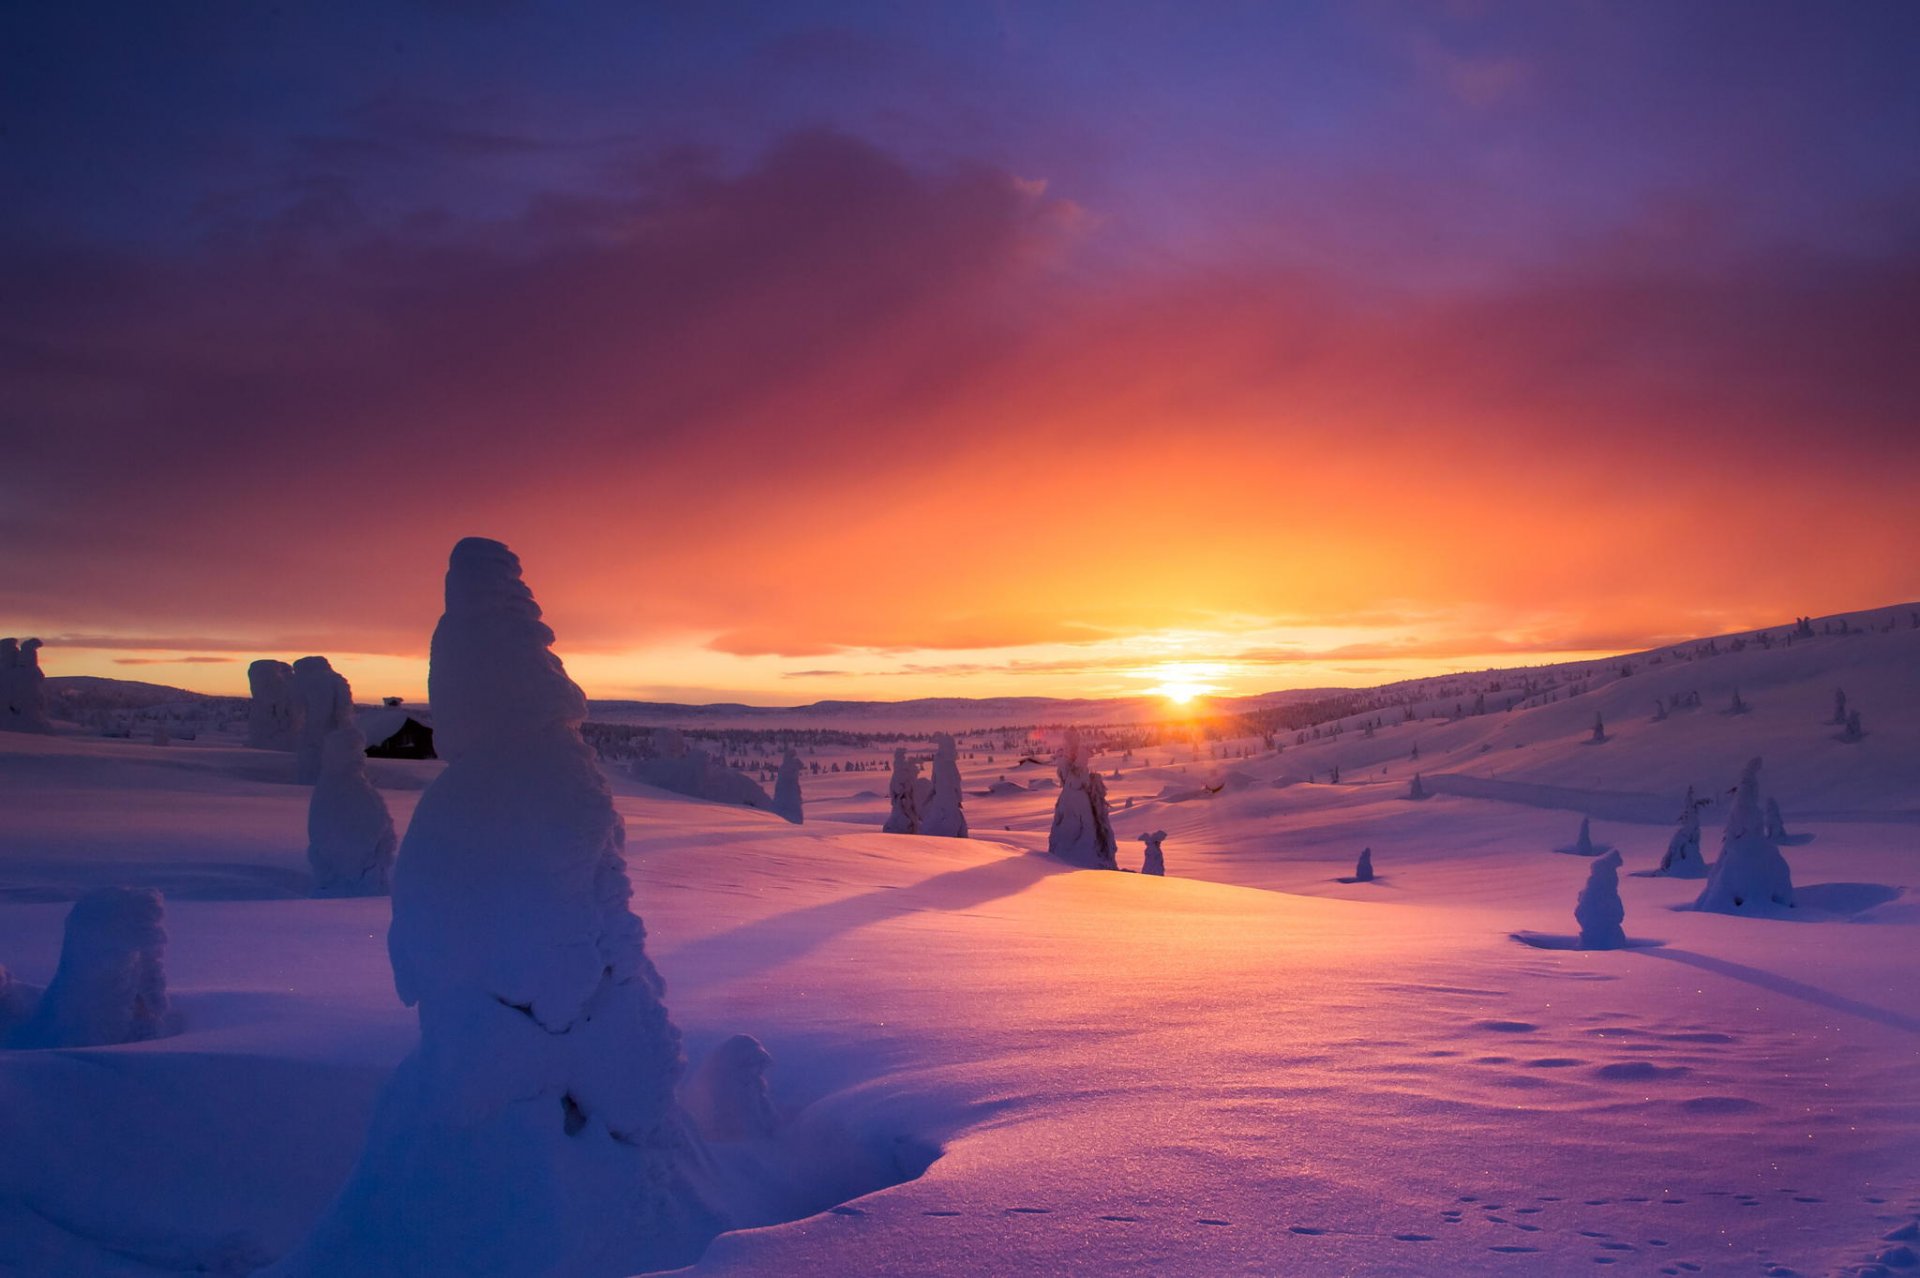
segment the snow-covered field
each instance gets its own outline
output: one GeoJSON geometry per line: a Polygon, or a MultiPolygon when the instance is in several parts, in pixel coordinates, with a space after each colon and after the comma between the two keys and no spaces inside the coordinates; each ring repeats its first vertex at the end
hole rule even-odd
{"type": "MultiPolygon", "coordinates": [[[[884,834],[886,772],[805,775],[806,824],[650,790],[611,768],[637,910],[692,1062],[739,1032],[768,1048],[778,1131],[714,1153],[756,1184],[731,1202],[736,1223],[692,1267],[698,1274],[1272,1274],[1859,1273],[1920,1267],[1920,894],[1920,632],[1899,626],[1649,664],[1529,707],[1441,718],[1359,714],[1340,733],[1230,758],[1150,748],[1108,782],[1124,867],[1140,865],[1139,833],[1164,829],[1168,878],[1074,870],[1044,854],[1054,791],[981,794],[1010,765],[962,756],[970,840],[884,834]],[[1658,864],[1689,785],[1705,797],[1703,851],[1712,859],[1742,765],[1755,754],[1783,811],[1798,907],[1773,919],[1689,912],[1701,883],[1635,875],[1658,864]],[[1527,946],[1514,933],[1566,935],[1591,861],[1564,854],[1582,819],[1623,855],[1626,950],[1588,951],[1527,946]],[[1865,719],[1859,741],[1830,722],[1836,685],[1865,719]],[[1654,705],[1697,690],[1701,704],[1654,720],[1654,705]],[[1360,849],[1371,848],[1377,879],[1349,883],[1360,849]]],[[[384,1082],[420,1037],[388,963],[388,898],[309,899],[306,788],[291,783],[292,756],[210,741],[160,745],[0,732],[0,961],[20,982],[48,983],[75,896],[108,883],[164,892],[174,1034],[102,1049],[0,1051],[0,1272],[35,1276],[250,1272],[293,1249],[349,1177],[384,1082]]],[[[440,764],[371,760],[369,770],[402,832],[440,764]]]]}

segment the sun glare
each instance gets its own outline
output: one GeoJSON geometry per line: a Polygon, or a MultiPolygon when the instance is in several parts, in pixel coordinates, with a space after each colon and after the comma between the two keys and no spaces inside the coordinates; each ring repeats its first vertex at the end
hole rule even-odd
{"type": "Polygon", "coordinates": [[[1218,663],[1202,662],[1167,662],[1138,671],[1139,677],[1155,681],[1146,689],[1148,694],[1160,696],[1173,706],[1186,707],[1196,699],[1219,692],[1221,687],[1212,680],[1226,674],[1226,667],[1218,663]]]}

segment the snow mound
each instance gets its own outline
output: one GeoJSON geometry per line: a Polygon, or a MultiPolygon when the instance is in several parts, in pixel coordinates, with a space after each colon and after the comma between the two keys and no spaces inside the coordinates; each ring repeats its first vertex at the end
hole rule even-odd
{"type": "Polygon", "coordinates": [[[1164,876],[1165,868],[1162,844],[1167,835],[1164,830],[1142,833],[1138,837],[1144,845],[1143,864],[1140,873],[1149,875],[1164,876]]]}
{"type": "Polygon", "coordinates": [[[396,847],[395,829],[384,799],[367,778],[365,741],[357,727],[351,725],[331,731],[323,745],[322,770],[309,800],[307,857],[314,876],[314,895],[326,897],[375,896],[387,894],[396,847]]]}
{"type": "Polygon", "coordinates": [[[774,1059],[757,1039],[742,1033],[717,1044],[688,1079],[682,1093],[684,1106],[701,1133],[709,1139],[730,1141],[771,1135],[779,1123],[765,1076],[774,1059]]]}
{"type": "Polygon", "coordinates": [[[638,761],[631,767],[631,774],[639,781],[668,791],[707,801],[774,811],[775,802],[753,778],[703,750],[689,747],[683,753],[638,761]]]}
{"type": "Polygon", "coordinates": [[[137,1042],[158,1037],[164,1032],[168,1005],[164,964],[166,937],[162,896],[152,889],[105,886],[78,898],[67,916],[58,968],[31,1016],[13,1032],[6,1045],[15,1048],[76,1048],[137,1042]]]}

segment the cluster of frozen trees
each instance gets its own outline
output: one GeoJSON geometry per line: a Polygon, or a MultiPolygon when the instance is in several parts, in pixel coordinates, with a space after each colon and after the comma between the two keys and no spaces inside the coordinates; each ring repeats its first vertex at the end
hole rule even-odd
{"type": "Polygon", "coordinates": [[[631,910],[623,824],[580,728],[586,699],[564,670],[515,556],[502,543],[469,538],[454,548],[446,581],[445,611],[433,635],[430,674],[437,747],[448,766],[422,796],[394,870],[389,951],[400,998],[419,1009],[420,1044],[396,1069],[377,1104],[360,1160],[323,1220],[277,1268],[279,1274],[631,1272],[678,1267],[692,1260],[723,1223],[698,1188],[709,1167],[675,1091],[684,1067],[680,1038],[663,1002],[663,983],[646,954],[644,926],[631,910]]]}
{"type": "Polygon", "coordinates": [[[10,1048],[78,1048],[134,1042],[154,1038],[164,1033],[168,1006],[164,964],[166,941],[163,900],[157,890],[106,886],[78,898],[66,918],[60,959],[52,982],[42,991],[12,979],[0,968],[0,1045],[10,1048]]]}
{"type": "Polygon", "coordinates": [[[0,640],[0,730],[45,733],[53,731],[46,701],[45,676],[38,663],[38,652],[42,645],[38,638],[18,639],[10,637],[0,640]]]}
{"type": "Polygon", "coordinates": [[[895,748],[889,786],[890,810],[883,827],[883,832],[965,838],[970,835],[964,809],[957,745],[952,735],[941,733],[934,735],[935,747],[930,778],[920,776],[920,762],[910,757],[904,747],[895,748]]]}

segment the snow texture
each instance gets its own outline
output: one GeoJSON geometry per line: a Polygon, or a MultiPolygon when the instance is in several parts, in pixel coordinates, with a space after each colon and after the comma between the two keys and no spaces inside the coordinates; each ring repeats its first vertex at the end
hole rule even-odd
{"type": "Polygon", "coordinates": [[[786,820],[797,825],[804,822],[804,812],[800,781],[801,763],[799,755],[789,747],[785,752],[776,780],[772,801],[772,809],[786,820]]]}
{"type": "Polygon", "coordinates": [[[39,638],[29,638],[23,641],[11,638],[0,639],[0,729],[22,732],[49,733],[53,730],[46,704],[45,676],[38,663],[39,638]]]}
{"type": "Polygon", "coordinates": [[[691,1261],[720,1224],[694,1187],[695,1137],[673,1094],[683,1068],[679,1034],[663,1007],[663,984],[645,953],[643,924],[630,910],[623,823],[580,731],[585,698],[565,672],[514,555],[499,542],[469,538],[455,546],[446,580],[446,610],[431,640],[430,693],[445,770],[421,797],[395,870],[389,948],[396,989],[419,1012],[420,1042],[385,1085],[358,1165],[326,1217],[276,1271],[285,1274],[622,1274],[691,1261]]]}
{"type": "Polygon", "coordinates": [[[295,776],[300,784],[313,784],[320,776],[326,739],[336,729],[350,725],[353,720],[352,695],[346,679],[333,670],[326,657],[309,655],[292,664],[292,692],[299,720],[295,776]]]}
{"type": "Polygon", "coordinates": [[[765,1076],[774,1059],[757,1039],[741,1033],[719,1043],[691,1074],[682,1090],[684,1106],[701,1134],[711,1140],[729,1141],[769,1136],[779,1124],[765,1076]]]}
{"type": "Polygon", "coordinates": [[[1580,949],[1622,949],[1627,943],[1623,929],[1624,909],[1619,893],[1619,870],[1623,861],[1618,851],[1611,851],[1591,863],[1587,881],[1577,898],[1573,914],[1579,927],[1580,949]]]}
{"type": "Polygon", "coordinates": [[[1720,855],[1712,868],[1705,887],[1695,903],[1695,909],[1725,913],[1753,913],[1793,907],[1795,901],[1790,869],[1779,849],[1766,833],[1760,794],[1761,759],[1756,757],[1746,765],[1723,833],[1720,855]]]}
{"type": "Polygon", "coordinates": [[[919,809],[919,766],[917,761],[910,760],[904,748],[895,748],[889,785],[890,811],[882,827],[884,833],[903,834],[917,834],[920,828],[919,809]]]}
{"type": "Polygon", "coordinates": [[[1049,833],[1048,851],[1083,868],[1117,869],[1117,840],[1111,826],[1105,784],[1099,773],[1090,767],[1091,751],[1077,730],[1069,728],[1055,759],[1060,788],[1049,833]]]}
{"type": "Polygon", "coordinates": [[[154,1038],[163,1033],[168,1006],[164,961],[166,942],[163,899],[155,889],[103,886],[77,899],[67,916],[58,968],[32,1015],[6,1040],[10,1048],[77,1048],[136,1042],[154,1038]]]}
{"type": "Polygon", "coordinates": [[[939,733],[934,736],[935,749],[933,761],[930,791],[927,802],[919,811],[919,832],[927,835],[968,838],[968,828],[963,809],[960,773],[956,743],[951,734],[939,733]]]}
{"type": "Polygon", "coordinates": [[[248,670],[250,693],[248,724],[248,745],[256,748],[294,752],[300,739],[301,723],[293,688],[293,667],[285,661],[262,659],[251,663],[248,670]]]}
{"type": "Polygon", "coordinates": [[[1679,827],[1671,837],[1656,874],[1673,878],[1692,879],[1707,877],[1707,867],[1701,855],[1701,830],[1699,818],[1700,803],[1697,799],[1693,787],[1689,787],[1679,827]]]}
{"type": "Polygon", "coordinates": [[[1166,875],[1162,844],[1167,836],[1164,830],[1143,833],[1138,836],[1144,845],[1143,865],[1140,872],[1144,874],[1162,876],[1166,875]]]}
{"type": "Polygon", "coordinates": [[[324,744],[321,773],[309,798],[307,859],[313,872],[316,897],[376,896],[388,893],[396,845],[394,826],[385,801],[367,777],[365,741],[357,727],[350,725],[330,732],[324,744]]]}

